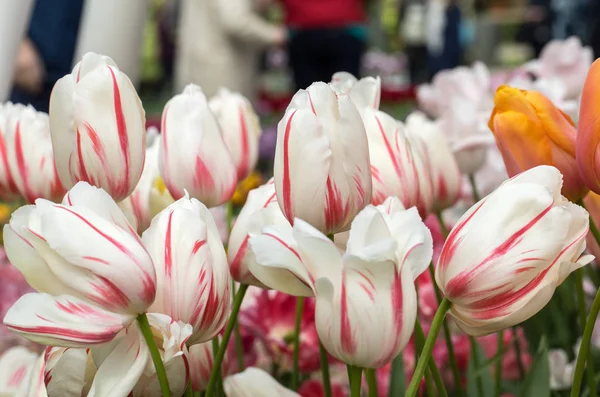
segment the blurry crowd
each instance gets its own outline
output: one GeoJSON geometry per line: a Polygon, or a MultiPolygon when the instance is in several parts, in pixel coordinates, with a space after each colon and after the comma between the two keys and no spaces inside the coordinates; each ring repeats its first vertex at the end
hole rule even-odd
{"type": "MultiPolygon", "coordinates": [[[[477,24],[483,14],[513,2],[497,0],[147,0],[151,3],[150,10],[151,31],[147,29],[144,34],[153,37],[153,64],[144,66],[143,73],[156,76],[159,84],[167,84],[179,93],[187,83],[199,84],[210,98],[222,86],[252,98],[256,98],[261,60],[267,48],[278,47],[287,51],[287,63],[295,89],[305,88],[315,81],[328,81],[335,72],[342,70],[361,76],[361,61],[368,46],[374,23],[370,20],[383,10],[390,10],[389,3],[396,14],[394,27],[407,61],[408,73],[413,84],[425,83],[438,71],[452,68],[464,62],[467,47],[474,42],[481,26],[477,24]],[[272,9],[278,9],[279,17],[273,17],[272,9]]],[[[85,0],[36,0],[27,34],[19,49],[11,101],[33,105],[38,110],[47,111],[50,92],[56,80],[71,71],[85,0]]],[[[544,45],[553,38],[564,38],[574,35],[600,55],[600,33],[599,29],[600,0],[520,0],[520,4],[525,8],[515,40],[529,44],[536,56],[544,45]]]]}

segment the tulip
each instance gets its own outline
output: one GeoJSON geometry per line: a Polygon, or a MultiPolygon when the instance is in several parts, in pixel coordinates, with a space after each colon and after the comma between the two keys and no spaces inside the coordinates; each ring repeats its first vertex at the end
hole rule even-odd
{"type": "Polygon", "coordinates": [[[284,224],[289,224],[281,211],[276,196],[274,183],[271,179],[268,183],[250,191],[246,202],[239,214],[232,228],[227,252],[231,275],[236,282],[264,287],[251,273],[248,267],[248,263],[255,261],[253,252],[249,249],[248,242],[251,234],[257,234],[266,226],[284,224]]]}
{"type": "Polygon", "coordinates": [[[573,384],[573,379],[574,377],[576,360],[570,362],[567,353],[561,349],[551,349],[548,353],[550,368],[550,390],[570,390],[573,384]]]}
{"type": "Polygon", "coordinates": [[[0,356],[0,395],[5,396],[13,396],[21,386],[26,382],[27,378],[34,366],[38,356],[24,347],[19,346],[17,347],[13,347],[4,352],[0,356]]]}
{"type": "Polygon", "coordinates": [[[151,225],[143,234],[142,239],[156,267],[157,290],[156,299],[150,308],[150,312],[166,314],[174,320],[190,324],[193,328],[190,344],[207,341],[216,336],[226,323],[230,310],[231,290],[231,281],[226,256],[217,227],[209,210],[197,200],[183,197],[158,214],[153,220],[151,225]]]}
{"type": "Polygon", "coordinates": [[[160,153],[160,170],[166,186],[173,198],[178,199],[182,198],[186,189],[192,197],[199,200],[207,206],[212,207],[222,204],[229,200],[233,194],[237,181],[237,175],[236,166],[224,140],[217,120],[210,110],[207,100],[200,87],[190,84],[184,89],[183,93],[175,96],[165,105],[162,116],[162,127],[160,153]]]}
{"type": "Polygon", "coordinates": [[[7,152],[9,171],[20,194],[28,203],[34,203],[37,198],[43,198],[53,201],[60,201],[64,195],[65,191],[59,179],[54,160],[48,115],[34,110],[31,106],[24,107],[10,120],[12,125],[5,129],[4,141],[7,152]]]}
{"type": "Polygon", "coordinates": [[[427,167],[429,177],[429,181],[432,185],[433,201],[432,210],[438,212],[453,206],[460,196],[462,180],[460,170],[447,141],[442,131],[439,123],[429,121],[423,113],[415,112],[408,115],[405,125],[408,137],[412,139],[419,144],[424,155],[424,161],[427,167]]]}
{"type": "Polygon", "coordinates": [[[328,352],[336,358],[349,364],[366,368],[378,368],[388,363],[401,352],[412,334],[417,311],[417,301],[414,279],[426,269],[432,257],[432,246],[431,235],[419,216],[416,209],[403,210],[397,198],[391,198],[384,205],[377,207],[369,206],[359,213],[353,221],[345,252],[340,253],[338,247],[324,235],[303,220],[296,219],[293,226],[266,227],[261,235],[251,236],[250,243],[256,257],[256,266],[249,266],[254,275],[267,286],[289,294],[316,297],[316,311],[315,318],[318,335],[328,352]]]}
{"type": "Polygon", "coordinates": [[[253,367],[249,367],[242,372],[225,378],[223,386],[224,386],[225,394],[229,397],[242,397],[246,396],[261,397],[300,397],[300,395],[282,386],[272,377],[266,372],[258,368],[253,367]]]}
{"type": "Polygon", "coordinates": [[[583,208],[571,203],[560,195],[562,180],[560,172],[555,167],[539,166],[514,177],[469,209],[453,228],[445,243],[435,270],[435,281],[451,303],[450,310],[459,328],[469,335],[479,336],[505,329],[524,321],[534,315],[546,305],[556,289],[570,273],[590,262],[593,256],[580,256],[585,249],[585,237],[588,231],[588,214],[583,208]]]}
{"type": "Polygon", "coordinates": [[[48,397],[47,391],[45,385],[45,355],[41,355],[36,359],[18,388],[15,394],[15,397],[48,397]]]}
{"type": "Polygon", "coordinates": [[[62,204],[55,204],[39,198],[34,205],[22,207],[14,213],[9,224],[4,227],[5,248],[9,259],[23,274],[30,286],[40,292],[27,294],[20,298],[6,314],[4,321],[8,328],[34,341],[57,346],[86,347],[111,341],[154,302],[156,287],[156,276],[151,258],[121,211],[107,193],[82,182],[68,192],[62,204]]]}
{"type": "Polygon", "coordinates": [[[597,85],[600,80],[600,63],[595,61],[589,70],[582,93],[581,100],[578,130],[576,142],[576,157],[580,175],[587,186],[596,193],[600,195],[600,164],[597,164],[596,158],[600,152],[600,125],[598,122],[599,113],[597,109],[597,85]]]}
{"type": "Polygon", "coordinates": [[[367,133],[369,153],[371,161],[371,169],[373,189],[372,202],[375,205],[383,204],[387,197],[394,196],[398,197],[406,209],[415,206],[424,218],[431,209],[433,196],[431,177],[427,168],[422,147],[419,142],[409,138],[404,125],[385,113],[377,110],[365,109],[363,113],[363,119],[367,133]]]}
{"type": "Polygon", "coordinates": [[[216,117],[221,127],[223,138],[232,158],[237,170],[237,178],[240,182],[249,175],[255,169],[258,159],[258,147],[260,136],[262,131],[258,117],[253,108],[249,100],[239,93],[234,93],[222,87],[217,95],[212,98],[209,102],[210,109],[216,117]]]}
{"type": "Polygon", "coordinates": [[[339,92],[350,96],[352,101],[360,111],[367,107],[374,109],[379,109],[381,93],[381,80],[379,76],[375,77],[370,76],[362,78],[359,80],[351,74],[346,72],[337,72],[332,77],[331,86],[339,92]]]}
{"type": "Polygon", "coordinates": [[[65,76],[56,83],[50,97],[50,126],[58,174],[64,187],[70,189],[80,180],[104,189],[117,201],[124,199],[133,191],[142,173],[145,154],[145,113],[140,100],[129,78],[121,72],[111,58],[88,52],[74,68],[71,74],[65,76]]]}
{"type": "Polygon", "coordinates": [[[12,200],[19,196],[19,190],[15,182],[10,169],[9,158],[9,153],[6,140],[8,135],[14,135],[12,132],[15,126],[15,121],[26,106],[19,104],[12,104],[10,101],[4,104],[0,104],[0,197],[5,200],[12,200]]]}
{"type": "MultiPolygon", "coordinates": [[[[207,388],[213,367],[214,355],[212,348],[212,341],[196,344],[189,347],[188,359],[190,370],[189,369],[193,391],[201,391],[207,388]]],[[[233,348],[227,352],[224,358],[221,369],[221,375],[226,376],[232,373],[235,368],[235,352],[233,348]]]]}
{"type": "Polygon", "coordinates": [[[291,222],[296,218],[304,220],[326,234],[330,234],[347,229],[354,216],[370,202],[372,188],[367,137],[358,111],[347,95],[335,93],[332,87],[324,83],[314,83],[306,90],[299,90],[294,96],[283,118],[278,125],[278,131],[274,169],[275,188],[279,204],[286,218],[291,222]]]}
{"type": "Polygon", "coordinates": [[[91,357],[85,349],[78,349],[58,347],[47,347],[43,355],[44,359],[44,370],[45,388],[49,396],[77,397],[83,395],[82,391],[86,388],[86,381],[95,376],[96,368],[91,357]]]}
{"type": "Polygon", "coordinates": [[[558,109],[543,95],[534,91],[524,91],[506,86],[502,86],[496,91],[495,102],[495,107],[489,122],[489,126],[495,136],[498,147],[502,155],[509,176],[513,176],[521,172],[539,165],[552,165],[559,169],[564,177],[563,195],[573,201],[577,201],[586,193],[587,189],[580,177],[575,159],[576,145],[576,129],[571,119],[558,109]]]}

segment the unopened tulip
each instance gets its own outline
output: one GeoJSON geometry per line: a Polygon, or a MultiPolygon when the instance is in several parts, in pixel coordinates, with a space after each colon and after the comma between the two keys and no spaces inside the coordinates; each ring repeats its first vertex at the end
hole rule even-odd
{"type": "Polygon", "coordinates": [[[387,197],[394,196],[398,197],[405,208],[417,207],[424,218],[431,209],[433,197],[432,180],[426,163],[420,142],[409,139],[405,125],[397,121],[386,113],[376,110],[366,108],[363,113],[363,119],[367,133],[369,150],[371,162],[370,166],[373,186],[372,203],[376,205],[382,204],[387,197]]]}
{"type": "Polygon", "coordinates": [[[242,397],[246,396],[261,397],[300,397],[300,395],[284,387],[266,372],[258,368],[253,367],[249,367],[242,372],[228,377],[224,379],[223,385],[225,392],[228,397],[242,397]]]}
{"type": "Polygon", "coordinates": [[[258,160],[259,140],[262,131],[258,117],[253,108],[249,100],[239,93],[230,92],[229,90],[222,88],[217,95],[210,99],[209,104],[211,110],[216,117],[221,127],[223,138],[232,158],[237,170],[237,177],[240,182],[249,175],[255,168],[258,160]]]}
{"type": "Polygon", "coordinates": [[[160,170],[166,186],[173,198],[178,199],[184,196],[185,191],[209,207],[213,207],[224,203],[230,199],[235,189],[237,182],[237,173],[235,163],[223,138],[219,124],[209,107],[206,97],[199,86],[189,84],[182,93],[175,96],[165,105],[162,116],[162,122],[160,156],[160,170]]]}
{"type": "Polygon", "coordinates": [[[582,93],[581,100],[579,120],[576,143],[576,155],[579,172],[585,183],[595,193],[600,194],[600,163],[596,160],[600,155],[600,124],[599,120],[600,112],[598,109],[598,99],[600,96],[600,61],[595,61],[589,70],[582,93]]]}
{"type": "Polygon", "coordinates": [[[142,239],[156,266],[157,291],[156,299],[150,309],[151,312],[167,314],[175,321],[180,321],[192,325],[193,329],[190,344],[211,340],[223,328],[229,315],[231,293],[230,288],[231,280],[226,256],[217,227],[209,210],[197,200],[184,197],[165,209],[154,218],[151,225],[143,234],[142,239]]]}
{"type": "Polygon", "coordinates": [[[497,91],[495,97],[495,107],[488,124],[495,136],[498,147],[502,155],[509,176],[513,176],[521,172],[539,165],[553,165],[563,174],[564,182],[562,194],[572,201],[577,201],[588,191],[580,176],[575,159],[577,131],[571,119],[555,106],[543,95],[534,91],[525,91],[502,85],[497,91]]]}
{"type": "Polygon", "coordinates": [[[36,362],[38,356],[26,348],[18,345],[7,350],[0,355],[0,396],[13,396],[27,379],[36,362]]]}
{"type": "Polygon", "coordinates": [[[378,368],[388,363],[401,352],[411,336],[417,312],[417,301],[414,279],[426,269],[432,257],[431,234],[421,220],[415,208],[403,210],[397,198],[390,198],[388,203],[378,207],[368,206],[355,217],[344,254],[333,242],[306,222],[297,218],[293,226],[266,227],[261,235],[252,236],[250,242],[255,255],[257,265],[249,267],[254,275],[267,286],[293,295],[316,296],[315,318],[318,335],[328,352],[336,358],[349,364],[369,368],[378,368]]]}
{"type": "Polygon", "coordinates": [[[346,94],[336,94],[330,85],[323,83],[315,83],[305,90],[299,90],[294,96],[283,118],[279,123],[274,168],[274,179],[278,202],[286,218],[291,222],[296,218],[302,219],[326,234],[335,233],[348,228],[355,215],[370,202],[372,185],[370,169],[368,144],[364,127],[357,109],[346,94]]]}
{"type": "Polygon", "coordinates": [[[29,203],[34,203],[37,198],[42,198],[54,201],[60,201],[64,195],[65,191],[59,179],[54,161],[54,157],[48,115],[37,111],[29,106],[21,109],[10,121],[11,126],[6,129],[4,138],[10,173],[20,194],[29,203]]]}
{"type": "Polygon", "coordinates": [[[29,284],[40,292],[27,294],[20,298],[7,313],[3,322],[12,330],[33,341],[56,346],[86,347],[111,341],[153,303],[156,291],[156,277],[152,260],[139,238],[117,205],[106,192],[82,182],[68,192],[62,204],[56,204],[39,198],[34,205],[22,207],[14,213],[9,224],[4,226],[4,238],[7,255],[14,266],[22,272],[29,284]]]}
{"type": "Polygon", "coordinates": [[[144,163],[145,151],[145,113],[140,100],[129,78],[119,70],[112,58],[88,52],[74,68],[72,73],[60,79],[55,85],[50,98],[50,125],[56,165],[60,179],[65,188],[70,189],[80,180],[104,189],[117,201],[124,199],[133,191],[141,175],[144,163]]]}
{"type": "Polygon", "coordinates": [[[351,99],[359,111],[367,107],[374,109],[379,109],[381,93],[381,80],[379,76],[375,77],[370,76],[362,78],[359,80],[351,74],[346,72],[337,72],[332,77],[331,85],[338,91],[350,96],[351,99]]]}
{"type": "Polygon", "coordinates": [[[255,260],[254,255],[248,244],[250,235],[260,233],[265,226],[288,223],[287,219],[284,217],[278,204],[273,181],[267,183],[249,192],[247,199],[235,222],[231,231],[227,253],[232,277],[237,281],[244,284],[263,286],[251,273],[248,267],[248,263],[255,260]]]}
{"type": "Polygon", "coordinates": [[[413,142],[419,145],[424,156],[423,160],[427,168],[427,172],[432,188],[432,211],[441,211],[454,205],[460,197],[461,191],[462,177],[458,165],[447,141],[441,129],[440,123],[431,121],[422,113],[418,112],[413,112],[406,119],[405,126],[409,139],[412,138],[413,142]]]}
{"type": "Polygon", "coordinates": [[[562,178],[556,167],[539,166],[514,177],[469,209],[453,228],[442,250],[435,272],[436,282],[451,303],[450,310],[459,328],[470,335],[479,336],[505,329],[522,322],[534,315],[546,305],[556,289],[570,273],[590,262],[593,256],[580,256],[585,249],[585,238],[588,231],[588,214],[584,209],[561,196],[562,178]]]}

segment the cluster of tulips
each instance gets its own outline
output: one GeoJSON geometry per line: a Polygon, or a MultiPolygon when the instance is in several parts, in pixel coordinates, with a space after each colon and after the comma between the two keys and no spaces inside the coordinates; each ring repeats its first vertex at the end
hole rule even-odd
{"type": "Polygon", "coordinates": [[[550,43],[540,58],[507,75],[493,78],[482,63],[442,72],[418,92],[420,108],[401,122],[380,109],[380,78],[336,73],[329,83],[317,82],[295,94],[279,124],[272,178],[249,192],[243,205],[233,203],[234,193],[256,168],[261,125],[248,99],[226,90],[207,100],[200,87],[191,84],[164,106],[160,131],[146,131],[144,108],[130,80],[109,57],[89,53],[53,88],[49,116],[22,105],[4,104],[0,110],[0,195],[6,200],[21,198],[30,203],[17,209],[3,229],[6,256],[31,288],[7,309],[3,322],[8,329],[34,343],[8,349],[0,358],[0,395],[24,397],[229,396],[375,397],[384,396],[550,396],[550,389],[598,396],[591,347],[600,343],[593,330],[600,307],[600,294],[596,295],[596,270],[589,267],[600,242],[594,216],[600,209],[600,106],[600,61],[592,64],[591,52],[575,39],[550,43]],[[580,338],[574,354],[548,349],[545,338],[530,350],[520,324],[542,311],[565,281],[572,283],[580,338]]]}

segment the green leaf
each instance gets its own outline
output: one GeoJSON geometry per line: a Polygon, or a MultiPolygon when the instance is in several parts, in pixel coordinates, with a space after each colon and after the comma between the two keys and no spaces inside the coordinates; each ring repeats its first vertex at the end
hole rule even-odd
{"type": "Polygon", "coordinates": [[[489,368],[489,363],[486,363],[487,359],[479,343],[475,342],[474,345],[475,349],[471,349],[471,355],[468,363],[467,374],[467,397],[493,397],[494,391],[494,385],[489,368]],[[482,390],[482,395],[479,391],[479,382],[481,382],[482,390]],[[484,363],[488,365],[483,367],[484,363]]]}
{"type": "Polygon", "coordinates": [[[403,354],[399,354],[392,362],[391,379],[389,385],[388,397],[392,397],[401,396],[404,394],[406,381],[405,377],[404,368],[404,361],[403,354]]]}
{"type": "Polygon", "coordinates": [[[541,397],[550,397],[551,393],[550,388],[550,369],[549,365],[547,341],[545,337],[542,337],[534,360],[520,390],[519,397],[528,397],[532,396],[541,397]]]}

